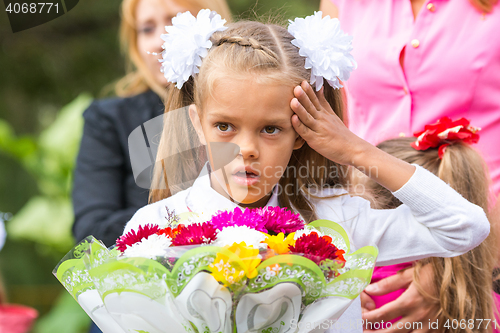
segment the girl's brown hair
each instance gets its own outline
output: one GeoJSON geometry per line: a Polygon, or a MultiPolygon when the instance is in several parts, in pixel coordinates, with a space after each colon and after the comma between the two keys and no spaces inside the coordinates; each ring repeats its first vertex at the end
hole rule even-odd
{"type": "MultiPolygon", "coordinates": [[[[142,0],[123,0],[121,7],[120,42],[121,49],[126,59],[126,70],[127,74],[116,83],[115,88],[115,93],[119,96],[125,97],[138,94],[150,89],[154,91],[160,96],[164,96],[165,91],[165,87],[158,83],[141,58],[137,45],[136,10],[137,4],[142,0]]],[[[201,9],[208,8],[215,11],[228,21],[231,21],[231,12],[225,0],[174,0],[180,5],[190,8],[197,8],[201,9]]]]}
{"type": "Polygon", "coordinates": [[[487,13],[488,13],[492,12],[493,8],[498,2],[498,0],[470,0],[471,4],[477,9],[482,12],[487,13]]]}
{"type": "MultiPolygon", "coordinates": [[[[218,82],[226,77],[247,79],[278,84],[289,85],[291,89],[310,77],[310,70],[304,68],[305,58],[299,55],[298,48],[290,43],[295,38],[282,26],[249,21],[242,21],[228,25],[228,30],[215,33],[212,37],[213,45],[204,59],[199,74],[192,78],[179,90],[172,85],[168,87],[166,110],[171,111],[193,104],[202,112],[204,103],[211,95],[218,82]]],[[[279,182],[282,189],[287,189],[287,194],[282,191],[279,195],[280,205],[300,212],[306,220],[316,219],[313,207],[307,197],[311,186],[317,188],[327,185],[345,185],[344,167],[328,160],[313,150],[306,143],[300,148],[293,151],[288,167],[279,182]],[[308,170],[307,174],[297,173],[297,170],[308,170]],[[315,168],[316,172],[311,172],[311,168],[315,168]]],[[[153,186],[150,195],[150,202],[156,202],[171,195],[171,187],[167,186],[165,179],[166,170],[170,167],[170,162],[162,158],[171,155],[167,152],[172,145],[168,143],[178,139],[179,135],[187,136],[180,127],[173,128],[173,124],[183,123],[183,120],[168,119],[165,124],[159,147],[158,162],[154,173],[153,186]],[[178,136],[172,139],[172,134],[178,136]]],[[[185,153],[172,167],[181,170],[183,178],[195,179],[207,159],[203,149],[193,149],[188,157],[185,153]]],[[[344,106],[341,91],[335,90],[325,83],[324,88],[325,97],[337,115],[342,119],[344,106]]]]}
{"type": "MultiPolygon", "coordinates": [[[[485,241],[472,250],[460,256],[452,258],[430,258],[418,261],[415,267],[414,280],[421,293],[441,307],[437,316],[439,323],[449,322],[473,319],[494,319],[495,307],[492,291],[492,283],[493,269],[496,263],[497,250],[495,228],[491,228],[491,233],[485,241]],[[426,264],[432,265],[434,276],[434,284],[432,288],[437,291],[437,295],[430,295],[424,291],[419,281],[419,270],[426,264]]],[[[466,199],[488,211],[489,185],[487,169],[483,159],[478,152],[469,145],[458,143],[447,146],[443,159],[439,158],[437,148],[420,151],[413,149],[410,144],[415,138],[398,138],[381,142],[377,147],[386,152],[406,162],[420,165],[433,173],[447,183],[466,199]]],[[[372,194],[374,199],[373,208],[387,209],[394,208],[401,204],[391,193],[370,179],[365,179],[364,184],[372,194]]],[[[452,324],[448,329],[440,325],[440,332],[492,332],[491,325],[475,325],[472,329],[467,325],[466,329],[454,328],[452,324]]]]}

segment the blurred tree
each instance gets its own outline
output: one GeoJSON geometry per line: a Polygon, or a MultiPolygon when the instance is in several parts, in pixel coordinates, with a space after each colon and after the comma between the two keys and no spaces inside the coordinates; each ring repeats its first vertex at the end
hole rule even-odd
{"type": "MultiPolygon", "coordinates": [[[[34,196],[8,221],[7,228],[10,243],[5,250],[10,256],[0,258],[0,269],[6,276],[6,282],[12,285],[6,289],[15,302],[20,302],[37,307],[43,311],[44,302],[47,298],[52,301],[63,288],[59,286],[50,288],[47,284],[58,284],[54,279],[47,283],[50,272],[57,262],[73,245],[71,230],[73,219],[70,196],[72,172],[74,165],[83,126],[82,114],[93,98],[87,94],[82,94],[59,112],[56,120],[37,137],[26,135],[18,138],[8,123],[0,119],[0,151],[14,159],[35,179],[39,194],[34,196]],[[45,265],[40,266],[36,259],[40,255],[49,257],[45,265]],[[41,301],[36,295],[45,294],[41,301]],[[27,299],[30,295],[34,300],[27,299]],[[33,245],[37,251],[33,252],[33,245]],[[49,288],[49,295],[45,292],[49,288]]],[[[89,319],[70,296],[63,292],[53,313],[42,319],[37,327],[36,332],[77,332],[74,325],[85,328],[89,325],[89,319]],[[70,325],[66,324],[59,326],[67,316],[68,310],[75,319],[70,325]]]]}
{"type": "Polygon", "coordinates": [[[39,194],[30,198],[20,211],[18,211],[7,225],[8,236],[14,240],[19,239],[32,241],[46,246],[48,251],[54,250],[56,255],[65,254],[73,244],[71,233],[71,227],[73,220],[73,216],[70,199],[70,193],[72,174],[83,126],[82,113],[90,103],[92,98],[87,94],[82,94],[71,103],[62,109],[53,123],[41,133],[37,139],[26,136],[18,138],[14,135],[12,130],[5,121],[0,121],[0,150],[17,160],[37,182],[39,194]]]}

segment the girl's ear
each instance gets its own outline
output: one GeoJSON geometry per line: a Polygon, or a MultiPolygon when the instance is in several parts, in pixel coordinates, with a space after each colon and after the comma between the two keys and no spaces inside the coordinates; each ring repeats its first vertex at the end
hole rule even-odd
{"type": "Polygon", "coordinates": [[[304,145],[305,141],[301,136],[297,134],[297,135],[294,145],[293,149],[295,150],[300,148],[304,145]]]}
{"type": "Polygon", "coordinates": [[[206,141],[204,135],[202,127],[201,122],[197,108],[193,103],[189,107],[189,116],[194,127],[197,133],[198,137],[200,141],[203,145],[206,145],[206,141]]]}

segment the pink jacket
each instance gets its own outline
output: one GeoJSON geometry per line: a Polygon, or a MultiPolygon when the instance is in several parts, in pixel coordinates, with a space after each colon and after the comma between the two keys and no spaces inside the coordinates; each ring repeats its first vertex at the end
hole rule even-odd
{"type": "Polygon", "coordinates": [[[349,106],[349,125],[353,132],[374,144],[389,138],[411,135],[444,116],[454,119],[464,117],[470,119],[473,126],[482,128],[480,141],[475,147],[480,151],[488,164],[493,182],[493,190],[497,196],[500,192],[500,95],[500,3],[491,14],[482,14],[471,5],[468,0],[428,0],[414,22],[410,0],[331,0],[337,5],[342,29],[353,36],[354,56],[359,65],[346,83],[349,106]],[[400,64],[400,53],[405,49],[404,72],[400,64]]]}

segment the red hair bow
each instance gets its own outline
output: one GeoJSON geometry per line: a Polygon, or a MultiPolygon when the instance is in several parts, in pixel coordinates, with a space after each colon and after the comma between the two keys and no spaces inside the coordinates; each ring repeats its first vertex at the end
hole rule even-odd
{"type": "Polygon", "coordinates": [[[469,144],[477,143],[479,139],[479,134],[476,133],[481,129],[470,126],[470,121],[465,118],[461,118],[453,122],[449,117],[443,117],[433,124],[426,125],[424,131],[413,133],[417,140],[410,145],[417,150],[426,150],[430,148],[434,148],[439,146],[438,155],[442,159],[447,146],[454,142],[460,141],[469,144]]]}

